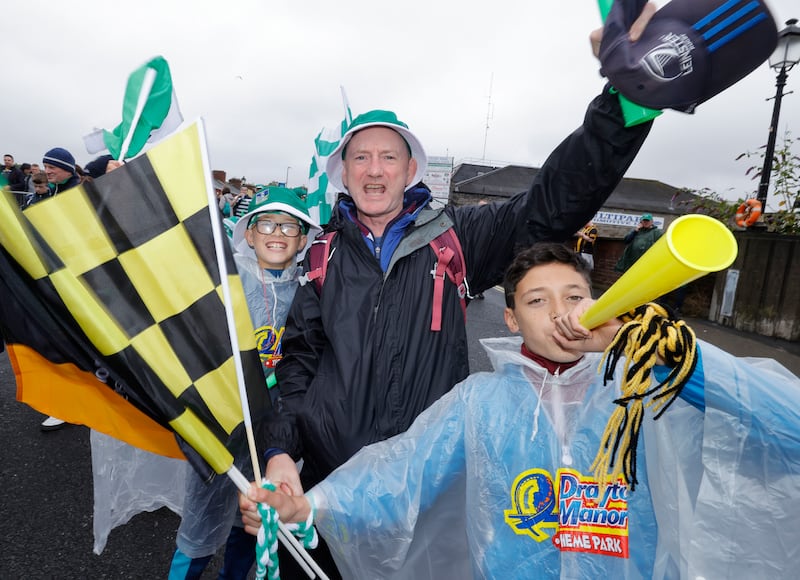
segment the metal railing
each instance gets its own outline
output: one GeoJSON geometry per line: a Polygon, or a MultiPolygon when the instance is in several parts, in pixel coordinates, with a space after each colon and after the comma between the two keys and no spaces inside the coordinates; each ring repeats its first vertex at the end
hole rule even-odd
{"type": "Polygon", "coordinates": [[[29,198],[33,194],[29,192],[12,191],[11,193],[14,195],[17,202],[20,208],[24,208],[29,198]]]}

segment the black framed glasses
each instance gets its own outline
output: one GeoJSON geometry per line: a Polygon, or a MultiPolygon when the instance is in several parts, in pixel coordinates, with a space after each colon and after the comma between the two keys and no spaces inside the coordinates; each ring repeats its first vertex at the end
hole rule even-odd
{"type": "Polygon", "coordinates": [[[278,223],[265,219],[256,221],[250,226],[255,228],[260,234],[267,235],[274,233],[277,227],[280,229],[282,235],[289,237],[298,237],[301,232],[301,226],[297,223],[290,222],[278,223]]]}

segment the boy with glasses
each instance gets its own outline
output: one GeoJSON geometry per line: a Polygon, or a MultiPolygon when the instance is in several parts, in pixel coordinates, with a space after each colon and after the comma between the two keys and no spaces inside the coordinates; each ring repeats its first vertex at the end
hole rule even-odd
{"type": "MultiPolygon", "coordinates": [[[[281,341],[288,312],[296,291],[301,270],[297,265],[321,229],[308,214],[305,201],[298,191],[279,187],[271,187],[258,192],[251,201],[247,212],[237,221],[232,238],[235,259],[252,319],[265,376],[271,375],[281,355],[281,341]]],[[[208,485],[193,471],[188,474],[182,521],[176,539],[177,547],[168,576],[171,580],[199,578],[212,557],[227,538],[224,561],[220,577],[245,579],[255,560],[255,538],[234,525],[236,518],[237,489],[227,477],[215,477],[208,485]]],[[[236,459],[238,467],[244,471],[251,469],[246,445],[242,445],[242,455],[236,459]]]]}

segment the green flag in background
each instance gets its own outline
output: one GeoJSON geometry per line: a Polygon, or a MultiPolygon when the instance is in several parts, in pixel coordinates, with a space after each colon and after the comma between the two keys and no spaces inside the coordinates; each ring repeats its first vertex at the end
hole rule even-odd
{"type": "Polygon", "coordinates": [[[97,130],[84,138],[89,153],[95,153],[107,148],[115,159],[122,160],[136,156],[147,142],[154,143],[174,131],[183,121],[173,87],[168,63],[163,57],[157,56],[133,72],[129,77],[123,102],[122,121],[113,131],[97,130]]]}
{"type": "Polygon", "coordinates": [[[321,224],[326,224],[330,220],[331,211],[336,199],[338,192],[331,188],[325,171],[328,156],[333,152],[352,121],[352,115],[346,95],[343,87],[341,87],[342,96],[345,113],[345,117],[339,125],[333,128],[323,128],[315,139],[315,152],[310,165],[307,204],[309,211],[309,215],[321,224]]]}

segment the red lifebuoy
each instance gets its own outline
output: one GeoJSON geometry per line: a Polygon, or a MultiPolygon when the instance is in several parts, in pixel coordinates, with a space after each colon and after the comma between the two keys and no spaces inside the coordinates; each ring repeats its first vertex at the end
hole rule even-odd
{"type": "Polygon", "coordinates": [[[757,198],[751,198],[744,201],[738,208],[735,217],[735,223],[741,227],[749,227],[756,223],[762,212],[762,204],[757,198]]]}

